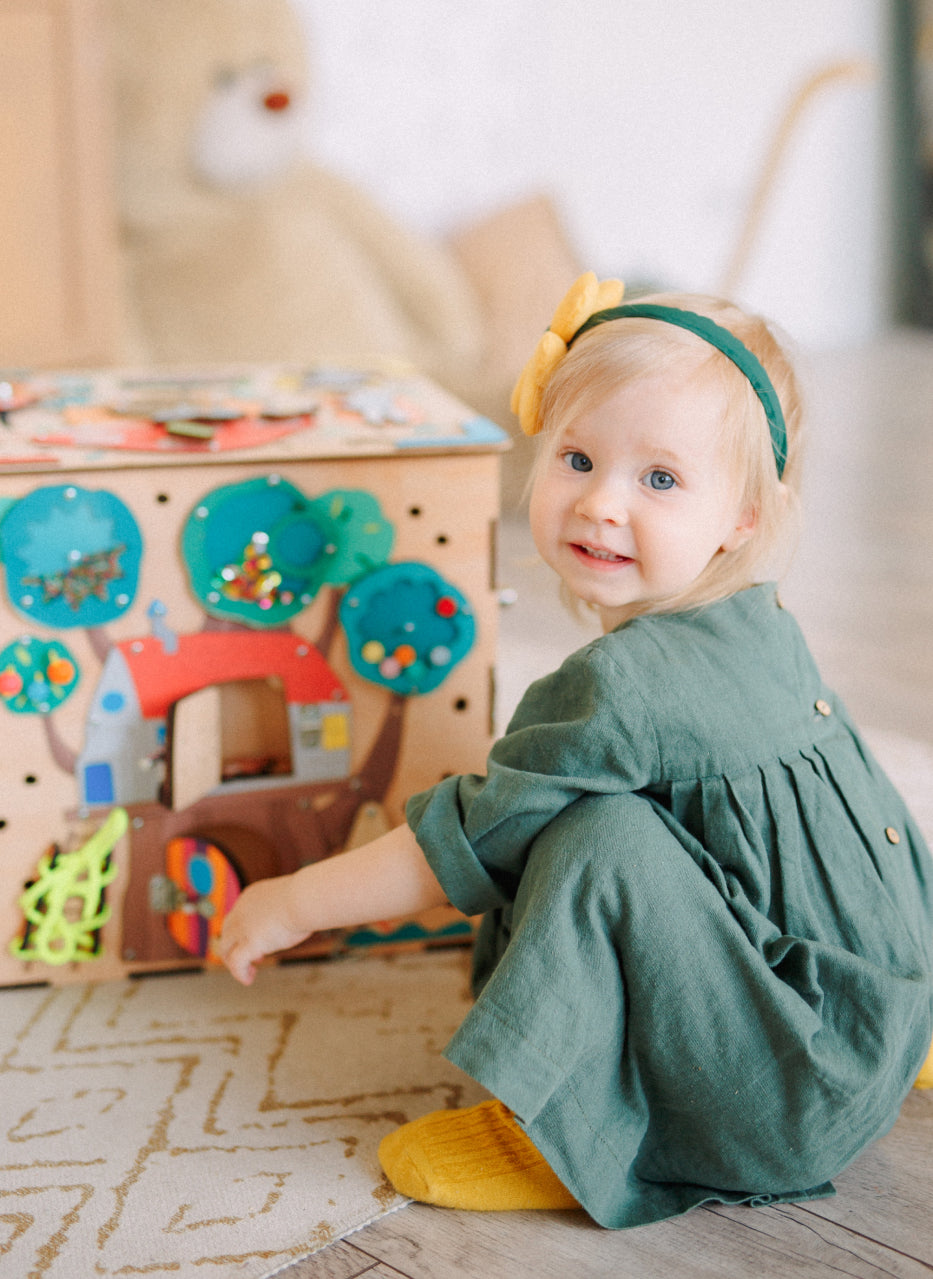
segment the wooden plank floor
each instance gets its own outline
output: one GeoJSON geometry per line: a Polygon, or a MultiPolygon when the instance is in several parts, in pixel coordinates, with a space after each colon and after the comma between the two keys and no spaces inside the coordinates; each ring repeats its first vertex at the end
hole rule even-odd
{"type": "MultiPolygon", "coordinates": [[[[805,531],[782,597],[801,622],[827,677],[864,726],[933,741],[933,334],[905,333],[867,350],[809,358],[806,367],[811,429],[805,531]]],[[[624,1232],[602,1231],[582,1213],[470,1214],[413,1204],[278,1274],[280,1279],[456,1279],[588,1279],[595,1276],[641,1279],[764,1279],[897,1276],[902,1279],[933,1275],[933,1094],[912,1091],[895,1128],[837,1179],[837,1197],[803,1205],[762,1208],[704,1207],[675,1220],[624,1232]]],[[[560,612],[549,577],[536,568],[522,522],[506,518],[502,536],[502,582],[519,590],[519,602],[504,612],[500,668],[500,719],[505,719],[525,685],[587,639],[589,631],[560,612]]]]}

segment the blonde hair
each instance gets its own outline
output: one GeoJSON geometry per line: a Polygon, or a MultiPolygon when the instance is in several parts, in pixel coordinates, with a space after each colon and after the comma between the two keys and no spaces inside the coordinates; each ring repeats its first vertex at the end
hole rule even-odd
{"type": "Polygon", "coordinates": [[[664,377],[694,380],[699,387],[717,386],[723,394],[722,430],[727,462],[741,479],[741,508],[754,512],[755,524],[749,539],[732,551],[719,551],[692,584],[677,595],[633,606],[625,621],[640,614],[679,611],[720,600],[784,570],[795,545],[799,521],[802,403],[798,382],[789,358],[766,321],[722,300],[701,295],[660,293],[638,298],[638,302],[675,307],[702,314],[728,330],[755,354],[768,373],[782,406],[787,428],[787,456],[782,480],[778,475],[768,424],[760,399],[744,374],[720,350],[690,331],[656,319],[627,316],[597,325],[573,343],[551,378],[542,398],[540,443],[532,481],[550,442],[575,418],[594,409],[619,388],[642,379],[664,377]]]}

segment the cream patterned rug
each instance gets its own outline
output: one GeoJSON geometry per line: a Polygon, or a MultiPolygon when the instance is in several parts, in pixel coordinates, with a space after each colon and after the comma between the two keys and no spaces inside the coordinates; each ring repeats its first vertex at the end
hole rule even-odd
{"type": "Polygon", "coordinates": [[[258,1279],[405,1204],[383,1177],[376,1158],[377,1143],[392,1127],[435,1108],[472,1104],[486,1094],[439,1055],[468,1008],[468,954],[461,950],[345,959],[264,969],[248,991],[220,971],[90,985],[0,990],[0,1275],[7,1279],[91,1279],[95,1276],[170,1276],[174,1279],[258,1279]]]}

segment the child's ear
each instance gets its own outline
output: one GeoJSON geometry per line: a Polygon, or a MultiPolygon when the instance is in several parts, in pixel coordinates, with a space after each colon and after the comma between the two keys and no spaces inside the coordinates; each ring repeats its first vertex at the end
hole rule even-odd
{"type": "Polygon", "coordinates": [[[722,542],[721,551],[732,552],[738,549],[751,538],[757,526],[758,520],[758,512],[752,507],[748,507],[742,511],[734,528],[727,535],[722,542]]]}
{"type": "MultiPolygon", "coordinates": [[[[737,550],[751,538],[757,528],[759,517],[759,512],[754,506],[748,506],[742,510],[734,528],[727,535],[722,544],[721,549],[728,552],[737,550]]],[[[778,483],[778,496],[781,504],[785,507],[790,499],[790,492],[785,484],[778,483]]]]}

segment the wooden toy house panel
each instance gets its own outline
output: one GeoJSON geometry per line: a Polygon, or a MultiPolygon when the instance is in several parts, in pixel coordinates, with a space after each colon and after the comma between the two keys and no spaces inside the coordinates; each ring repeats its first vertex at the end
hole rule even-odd
{"type": "MultiPolygon", "coordinates": [[[[348,445],[343,456],[302,456],[302,443],[226,452],[63,454],[69,465],[0,466],[0,544],[6,581],[0,602],[0,697],[4,748],[0,761],[0,984],[88,979],[202,962],[240,885],[336,852],[402,820],[406,797],[451,772],[482,770],[490,741],[496,620],[494,562],[500,440],[491,431],[485,445],[368,451],[348,445]],[[38,943],[51,910],[60,911],[57,951],[38,943]]],[[[310,949],[333,949],[334,939],[318,939],[310,949]]]]}

